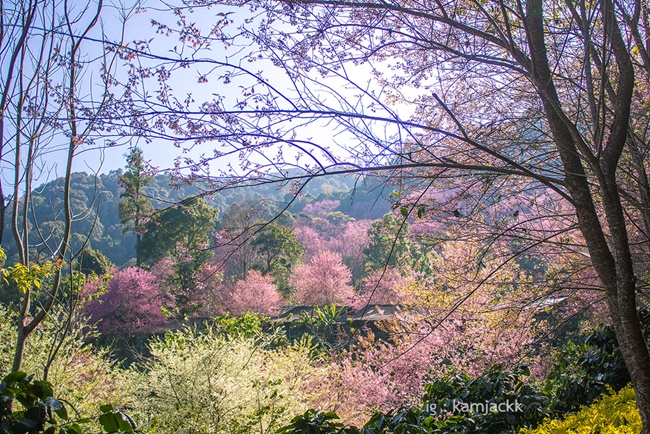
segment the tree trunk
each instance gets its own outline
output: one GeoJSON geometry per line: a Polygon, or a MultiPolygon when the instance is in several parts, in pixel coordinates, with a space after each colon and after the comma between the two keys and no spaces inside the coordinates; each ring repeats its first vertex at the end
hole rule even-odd
{"type": "Polygon", "coordinates": [[[608,174],[608,186],[609,194],[604,194],[604,205],[610,233],[610,241],[615,260],[615,269],[616,277],[615,281],[603,281],[603,286],[608,284],[613,288],[607,288],[607,298],[620,349],[627,367],[630,374],[643,424],[646,433],[650,432],[650,354],[642,332],[642,327],[637,312],[636,281],[624,214],[614,174],[608,174]]]}
{"type": "Polygon", "coordinates": [[[141,267],[141,234],[137,232],[136,233],[136,265],[137,267],[141,267]]]}
{"type": "Polygon", "coordinates": [[[543,18],[542,0],[528,0],[527,5],[527,17],[528,39],[532,62],[530,72],[543,104],[546,117],[564,169],[566,189],[573,201],[580,229],[585,239],[592,263],[606,292],[610,312],[621,352],[631,377],[645,433],[650,434],[650,353],[643,337],[636,304],[636,281],[624,214],[616,180],[617,165],[627,138],[632,91],[634,84],[634,72],[621,44],[620,33],[616,33],[615,18],[611,15],[612,5],[607,0],[603,0],[603,9],[609,9],[610,13],[604,12],[604,19],[612,28],[612,46],[619,71],[619,86],[615,101],[615,112],[605,150],[598,158],[582,143],[578,143],[578,135],[561,108],[562,106],[555,87],[546,48],[543,18]],[[595,205],[589,180],[582,162],[588,164],[600,189],[609,233],[607,238],[595,205]]]}
{"type": "Polygon", "coordinates": [[[14,354],[11,371],[14,372],[19,371],[22,365],[23,359],[26,340],[28,336],[26,332],[24,323],[25,319],[23,314],[19,315],[17,326],[16,328],[17,332],[17,337],[14,349],[14,354]]]}

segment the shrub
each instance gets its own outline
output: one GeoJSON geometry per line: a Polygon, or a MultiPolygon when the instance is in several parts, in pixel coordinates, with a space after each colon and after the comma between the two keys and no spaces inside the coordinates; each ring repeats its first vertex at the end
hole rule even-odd
{"type": "MultiPolygon", "coordinates": [[[[92,328],[88,327],[84,320],[74,318],[68,323],[69,318],[64,311],[52,311],[33,333],[32,338],[28,340],[21,370],[35,374],[35,378],[43,378],[47,367],[47,379],[52,385],[55,395],[69,404],[81,414],[92,414],[101,405],[108,403],[121,407],[128,407],[131,401],[135,378],[132,371],[120,368],[110,357],[108,350],[94,347],[87,341],[96,334],[92,328]]],[[[15,342],[16,334],[14,321],[16,315],[0,306],[0,342],[15,342]]],[[[0,345],[0,377],[9,373],[13,349],[13,345],[0,345]]]]}
{"type": "Polygon", "coordinates": [[[450,433],[480,433],[491,434],[516,432],[518,428],[535,425],[546,416],[545,409],[547,398],[540,392],[522,381],[522,377],[529,375],[528,369],[524,367],[506,370],[500,365],[495,365],[484,374],[473,379],[464,374],[455,374],[444,377],[427,386],[422,407],[410,407],[375,413],[360,430],[352,426],[345,426],[334,421],[338,418],[335,413],[320,413],[312,410],[293,419],[290,424],[282,429],[279,433],[359,433],[368,434],[391,433],[417,434],[450,433]],[[488,408],[470,407],[472,403],[484,405],[488,408]],[[467,410],[463,403],[474,410],[467,410]]]}
{"type": "Polygon", "coordinates": [[[523,377],[531,375],[527,367],[517,367],[511,370],[506,370],[500,365],[494,365],[486,373],[473,379],[464,374],[454,374],[438,380],[426,386],[425,403],[436,418],[435,426],[443,432],[448,428],[450,432],[475,433],[490,433],[511,432],[515,429],[525,426],[536,426],[547,414],[545,408],[549,400],[541,392],[523,381],[523,377]]]}
{"type": "Polygon", "coordinates": [[[247,316],[242,324],[234,324],[232,319],[226,319],[201,331],[189,328],[179,331],[166,333],[164,338],[154,337],[149,344],[151,358],[144,363],[138,395],[140,399],[136,414],[143,423],[143,429],[158,433],[192,432],[197,433],[227,433],[272,432],[280,426],[287,423],[292,416],[306,410],[309,393],[302,387],[309,378],[317,378],[312,367],[308,346],[281,347],[274,350],[270,348],[279,336],[274,333],[268,334],[256,333],[258,329],[247,316]]]}
{"type": "Polygon", "coordinates": [[[50,382],[39,380],[33,380],[33,376],[20,371],[8,374],[0,383],[0,434],[37,434],[41,433],[52,434],[56,432],[60,434],[80,434],[87,431],[82,426],[96,421],[101,428],[103,432],[112,433],[118,432],[126,434],[135,432],[136,424],[127,414],[110,405],[104,405],[99,408],[101,414],[94,414],[90,417],[83,417],[76,411],[71,415],[67,408],[69,404],[53,397],[54,392],[50,382]]]}
{"type": "Polygon", "coordinates": [[[338,421],[338,416],[333,412],[321,412],[311,409],[291,420],[290,424],[278,430],[276,434],[360,434],[360,431],[354,427],[347,427],[338,421]]]}
{"type": "MultiPolygon", "coordinates": [[[[551,410],[562,414],[575,411],[581,406],[590,404],[601,395],[605,393],[608,387],[617,392],[630,382],[630,377],[619,348],[614,329],[610,324],[596,328],[584,337],[581,343],[577,344],[570,342],[558,351],[553,365],[547,378],[546,387],[547,394],[551,397],[551,410]]],[[[639,313],[646,339],[650,338],[650,312],[643,308],[639,313]]]]}
{"type": "Polygon", "coordinates": [[[627,386],[616,393],[611,393],[603,397],[590,406],[582,408],[579,412],[569,415],[564,420],[547,420],[535,429],[523,429],[522,434],[561,434],[565,433],[586,434],[598,433],[603,434],[637,434],[642,432],[642,426],[640,416],[637,409],[634,392],[631,386],[627,386]]]}

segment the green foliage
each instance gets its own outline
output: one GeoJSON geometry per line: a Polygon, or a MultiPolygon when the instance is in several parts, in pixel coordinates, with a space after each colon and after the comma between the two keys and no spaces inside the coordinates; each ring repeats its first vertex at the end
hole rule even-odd
{"type": "Polygon", "coordinates": [[[124,199],[119,206],[119,214],[121,223],[124,225],[124,232],[133,231],[139,233],[144,230],[144,224],[154,209],[152,203],[146,196],[145,187],[152,183],[152,174],[148,173],[143,156],[143,151],[137,147],[132,147],[126,156],[127,160],[127,169],[125,173],[119,176],[119,184],[123,189],[119,196],[124,199]]]}
{"type": "Polygon", "coordinates": [[[440,416],[432,425],[441,432],[488,433],[511,432],[524,426],[534,426],[546,416],[547,397],[521,379],[531,374],[527,367],[518,367],[508,371],[500,365],[495,365],[482,375],[473,379],[464,374],[454,374],[435,381],[425,387],[426,393],[423,399],[426,405],[440,416]]]}
{"type": "Polygon", "coordinates": [[[369,231],[370,241],[369,247],[364,250],[364,267],[368,272],[382,268],[387,265],[394,267],[408,259],[414,247],[408,237],[409,227],[408,223],[396,217],[392,214],[386,214],[382,219],[373,222],[372,227],[369,231]]]}
{"type": "MultiPolygon", "coordinates": [[[[18,302],[23,295],[30,292],[30,296],[37,299],[42,296],[47,296],[47,291],[40,291],[43,286],[47,286],[54,274],[62,265],[62,261],[50,261],[48,260],[41,263],[30,263],[28,266],[16,261],[13,265],[5,267],[0,267],[0,288],[3,290],[0,293],[0,302],[4,302],[8,305],[18,302]]],[[[4,262],[6,258],[3,249],[0,253],[0,262],[4,262]]]]}
{"type": "Polygon", "coordinates": [[[77,261],[77,269],[85,275],[90,275],[94,273],[95,275],[99,276],[107,274],[113,266],[112,262],[104,255],[100,251],[92,249],[85,249],[80,252],[77,261]]]}
{"type": "Polygon", "coordinates": [[[297,241],[296,236],[292,228],[273,223],[266,226],[266,228],[257,235],[251,244],[259,252],[260,264],[256,268],[260,268],[263,274],[271,273],[274,278],[274,282],[282,292],[287,292],[289,287],[288,282],[292,267],[302,259],[304,251],[304,247],[297,241]]]}
{"type": "Polygon", "coordinates": [[[142,238],[142,258],[144,262],[152,263],[168,256],[173,257],[187,253],[191,254],[197,261],[201,262],[210,257],[212,253],[207,249],[210,235],[214,227],[218,212],[207,204],[202,198],[192,197],[158,213],[152,220],[147,223],[147,231],[142,238]]]}
{"type": "Polygon", "coordinates": [[[384,268],[387,265],[391,267],[408,268],[430,274],[431,270],[430,261],[430,252],[420,244],[409,238],[409,225],[405,218],[398,217],[391,213],[385,215],[382,219],[373,222],[368,234],[370,238],[370,244],[364,251],[364,269],[369,272],[384,268]]]}
{"type": "Polygon", "coordinates": [[[45,381],[33,380],[33,375],[29,376],[23,372],[13,372],[4,377],[0,385],[0,433],[36,433],[45,432],[47,423],[47,433],[53,432],[59,428],[61,433],[81,433],[79,424],[70,422],[68,412],[63,403],[59,400],[52,397],[53,391],[51,384],[45,381]],[[21,407],[18,411],[13,411],[14,402],[20,403],[21,407]],[[60,426],[71,423],[70,427],[60,426]]]}
{"type": "MultiPolygon", "coordinates": [[[[58,399],[69,404],[82,415],[94,414],[99,406],[108,402],[121,407],[129,406],[133,398],[134,383],[136,379],[131,371],[119,367],[111,359],[108,350],[94,347],[89,341],[95,337],[94,330],[82,321],[68,316],[67,312],[55,308],[33,333],[32,338],[28,340],[22,367],[24,371],[42,375],[47,367],[48,371],[47,380],[52,384],[58,399]]],[[[0,377],[9,373],[13,354],[13,347],[4,342],[16,342],[15,319],[17,314],[0,305],[0,347],[0,377]]]]}
{"type": "MultiPolygon", "coordinates": [[[[597,328],[584,337],[581,343],[577,344],[570,342],[558,351],[546,383],[547,394],[552,398],[551,407],[554,412],[563,413],[575,411],[581,406],[590,404],[610,387],[615,391],[619,390],[630,382],[630,377],[619,349],[614,329],[611,325],[605,325],[597,328]]],[[[643,308],[639,313],[646,341],[650,336],[650,312],[643,308]]]]}
{"type": "Polygon", "coordinates": [[[215,332],[221,332],[226,337],[233,337],[237,338],[241,337],[248,338],[253,338],[260,337],[262,332],[262,319],[255,313],[251,312],[247,312],[240,316],[231,317],[227,314],[217,317],[213,321],[213,325],[215,332]]]}
{"type": "Polygon", "coordinates": [[[151,201],[147,196],[145,192],[145,187],[151,183],[154,174],[148,172],[146,163],[143,158],[143,153],[141,149],[137,147],[132,147],[127,157],[127,170],[123,175],[119,176],[119,185],[124,189],[119,196],[123,199],[118,208],[120,221],[123,226],[122,234],[129,232],[135,232],[137,237],[136,246],[136,263],[139,267],[141,263],[141,236],[147,229],[145,225],[154,211],[154,207],[151,201]]]}
{"type": "Polygon", "coordinates": [[[189,432],[198,433],[231,433],[270,432],[287,423],[292,415],[304,411],[310,394],[316,392],[302,389],[307,380],[317,378],[318,372],[312,363],[307,346],[275,347],[274,343],[279,337],[274,334],[259,333],[259,324],[253,316],[246,316],[241,320],[223,318],[201,331],[189,328],[165,334],[164,338],[154,338],[149,344],[151,356],[144,364],[139,383],[137,411],[147,431],[161,433],[189,432]]]}
{"type": "Polygon", "coordinates": [[[344,325],[338,320],[344,312],[344,308],[335,305],[325,306],[314,306],[310,312],[303,311],[300,317],[290,323],[292,328],[304,331],[321,349],[330,350],[341,349],[343,344],[350,344],[349,336],[344,325]]]}
{"type": "Polygon", "coordinates": [[[0,275],[6,284],[14,284],[22,294],[31,290],[33,288],[40,289],[43,281],[49,278],[61,265],[55,262],[48,261],[42,264],[31,264],[27,266],[20,263],[16,263],[6,268],[0,269],[0,275]]]}
{"type": "Polygon", "coordinates": [[[136,432],[137,425],[133,419],[126,413],[108,404],[100,407],[101,414],[98,419],[100,425],[101,425],[105,432],[110,433],[123,433],[127,434],[136,432]]]}
{"type": "Polygon", "coordinates": [[[637,434],[642,432],[641,419],[636,404],[634,392],[631,386],[627,386],[616,393],[612,393],[603,397],[593,404],[582,408],[579,412],[569,415],[562,420],[555,420],[549,419],[535,429],[523,429],[521,434],[561,434],[565,433],[586,434],[598,433],[603,434],[637,434]]]}
{"type": "Polygon", "coordinates": [[[212,208],[202,198],[192,197],[182,201],[177,205],[168,208],[158,214],[147,223],[147,231],[142,237],[141,248],[142,262],[151,264],[165,257],[174,258],[174,272],[172,278],[176,291],[175,296],[182,315],[190,314],[195,307],[190,305],[188,291],[196,287],[195,275],[203,263],[213,255],[213,251],[209,248],[210,238],[219,211],[212,208]]]}
{"type": "Polygon", "coordinates": [[[338,416],[333,412],[320,412],[309,408],[304,414],[297,416],[291,420],[290,424],[276,431],[276,434],[356,434],[361,432],[357,428],[351,427],[345,427],[342,423],[337,422],[338,416]]]}
{"type": "MultiPolygon", "coordinates": [[[[72,418],[64,402],[53,397],[53,388],[50,382],[39,380],[34,380],[33,376],[19,371],[8,374],[0,383],[0,434],[35,434],[39,433],[52,434],[80,434],[87,431],[81,426],[91,423],[93,419],[79,416],[72,418]],[[15,403],[19,403],[19,409],[14,409],[15,403]]],[[[105,433],[135,433],[136,423],[125,413],[110,405],[100,406],[99,424],[105,433]]]]}

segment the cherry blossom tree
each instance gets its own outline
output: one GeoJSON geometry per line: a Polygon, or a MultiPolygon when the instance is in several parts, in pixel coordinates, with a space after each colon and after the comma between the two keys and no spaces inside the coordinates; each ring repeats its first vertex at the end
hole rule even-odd
{"type": "Polygon", "coordinates": [[[334,227],[330,225],[311,224],[298,220],[295,227],[296,238],[305,248],[305,254],[308,258],[323,250],[327,250],[340,254],[343,262],[351,271],[354,282],[362,278],[364,274],[363,261],[363,253],[370,243],[368,232],[373,222],[367,220],[363,220],[346,222],[342,227],[334,227]]]}
{"type": "MultiPolygon", "coordinates": [[[[129,267],[114,273],[114,277],[109,282],[106,292],[90,303],[86,308],[92,320],[103,334],[109,336],[118,336],[124,334],[147,334],[155,331],[167,324],[168,320],[163,313],[163,308],[170,308],[173,302],[169,294],[162,291],[154,273],[135,267],[129,267]]],[[[89,283],[85,291],[90,292],[96,291],[99,282],[89,283]]]]}
{"type": "Polygon", "coordinates": [[[340,200],[324,200],[316,202],[310,204],[306,204],[304,208],[303,207],[303,212],[310,214],[314,216],[319,216],[321,217],[330,212],[334,211],[340,204],[340,200]]]}
{"type": "Polygon", "coordinates": [[[229,310],[233,315],[240,315],[248,311],[257,313],[263,315],[271,316],[278,313],[280,308],[283,304],[283,300],[275,284],[271,275],[262,275],[258,270],[250,270],[245,279],[236,282],[234,289],[230,295],[229,310]]]}
{"type": "Polygon", "coordinates": [[[389,268],[375,271],[373,272],[363,280],[361,288],[355,298],[353,305],[355,308],[360,309],[370,306],[384,304],[399,304],[407,299],[406,288],[408,284],[408,279],[402,275],[402,272],[407,273],[411,270],[399,270],[398,268],[390,267],[389,268]]]}
{"type": "Polygon", "coordinates": [[[311,305],[346,304],[351,300],[354,294],[354,288],[350,285],[351,279],[351,272],[343,263],[339,254],[324,250],[317,253],[305,263],[296,267],[291,278],[291,284],[295,290],[294,298],[302,304],[311,305]]]}

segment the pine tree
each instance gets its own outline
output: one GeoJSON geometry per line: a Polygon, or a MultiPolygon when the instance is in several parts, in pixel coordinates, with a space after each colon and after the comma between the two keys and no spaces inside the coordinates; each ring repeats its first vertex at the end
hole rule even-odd
{"type": "Polygon", "coordinates": [[[150,184],[153,176],[147,169],[142,150],[137,147],[132,147],[130,151],[126,156],[127,160],[127,170],[119,179],[119,184],[124,190],[119,196],[124,199],[119,206],[119,214],[121,222],[123,226],[122,234],[132,231],[136,233],[136,263],[138,267],[141,265],[141,239],[142,235],[146,230],[146,225],[150,216],[154,209],[152,204],[145,194],[145,187],[150,184]]]}

